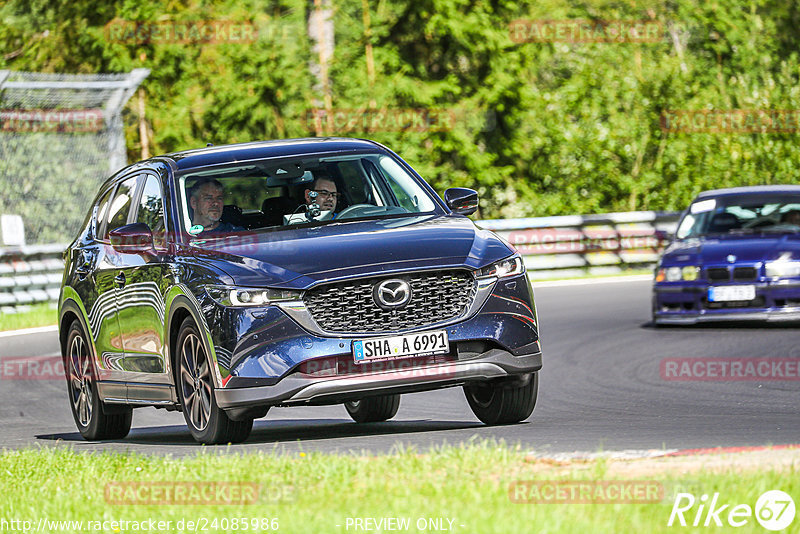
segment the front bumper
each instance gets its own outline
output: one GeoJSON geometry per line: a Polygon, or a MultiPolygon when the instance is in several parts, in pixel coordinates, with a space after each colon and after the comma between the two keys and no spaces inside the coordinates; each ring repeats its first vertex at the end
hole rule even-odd
{"type": "MultiPolygon", "coordinates": [[[[274,386],[292,376],[304,363],[333,357],[352,360],[352,342],[357,339],[397,335],[389,332],[379,335],[328,335],[310,331],[284,310],[276,306],[245,308],[223,307],[208,298],[201,298],[201,306],[209,332],[213,355],[220,378],[216,389],[230,389],[274,386]]],[[[522,275],[499,280],[488,289],[486,299],[474,315],[440,326],[434,325],[413,331],[445,330],[451,345],[451,357],[459,351],[484,353],[492,349],[500,349],[516,357],[535,351],[530,347],[539,339],[536,312],[533,302],[533,294],[526,276],[522,275]]]]}
{"type": "MultiPolygon", "coordinates": [[[[653,288],[653,319],[656,324],[691,324],[726,321],[754,321],[767,322],[800,321],[800,283],[777,283],[760,280],[756,282],[742,283],[738,285],[753,285],[756,289],[756,297],[753,301],[725,303],[709,303],[707,295],[712,284],[702,281],[690,283],[685,282],[669,283],[656,283],[653,288]]],[[[737,285],[725,283],[716,285],[737,285]]]]}
{"type": "MultiPolygon", "coordinates": [[[[460,385],[472,381],[482,381],[505,378],[538,371],[542,366],[542,351],[516,356],[501,349],[493,349],[476,357],[423,367],[401,368],[383,372],[325,378],[315,378],[291,375],[283,379],[275,385],[215,390],[216,403],[219,407],[227,410],[232,409],[272,405],[334,404],[362,398],[366,396],[416,392],[460,385]]],[[[538,348],[538,343],[533,343],[534,347],[538,348]]]]}

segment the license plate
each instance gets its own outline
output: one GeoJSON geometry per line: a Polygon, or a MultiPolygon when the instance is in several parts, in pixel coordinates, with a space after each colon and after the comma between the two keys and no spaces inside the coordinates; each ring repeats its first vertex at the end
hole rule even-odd
{"type": "Polygon", "coordinates": [[[354,341],[352,347],[355,363],[362,363],[379,360],[386,360],[399,358],[428,356],[449,353],[449,347],[447,331],[432,331],[398,336],[359,340],[354,341]]]}
{"type": "Polygon", "coordinates": [[[738,301],[747,301],[754,300],[756,296],[756,289],[754,285],[739,285],[735,286],[720,286],[710,287],[708,291],[708,301],[711,302],[738,301]]]}

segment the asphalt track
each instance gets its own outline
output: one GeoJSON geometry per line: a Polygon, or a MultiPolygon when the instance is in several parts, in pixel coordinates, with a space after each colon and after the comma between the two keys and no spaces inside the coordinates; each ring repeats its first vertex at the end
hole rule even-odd
{"type": "MultiPolygon", "coordinates": [[[[544,364],[540,377],[540,397],[532,418],[521,424],[486,428],[472,415],[460,388],[403,396],[397,416],[389,422],[361,425],[352,422],[342,406],[272,409],[265,419],[257,420],[251,438],[244,444],[209,449],[234,452],[262,450],[347,452],[356,451],[387,452],[399,446],[423,451],[443,444],[457,444],[477,439],[495,439],[541,453],[636,449],[675,449],[800,443],[800,381],[664,381],[659,364],[665,358],[723,358],[727,357],[800,358],[800,324],[777,326],[737,324],[696,327],[653,328],[649,323],[650,282],[643,281],[619,281],[581,285],[536,287],[535,293],[542,329],[544,364]]],[[[70,446],[78,450],[115,450],[181,456],[198,452],[203,448],[191,439],[180,413],[148,408],[135,409],[132,432],[125,440],[90,443],[81,440],[70,414],[64,379],[21,380],[5,376],[0,383],[0,448],[70,446]]],[[[0,337],[0,360],[58,354],[56,332],[0,337]]]]}

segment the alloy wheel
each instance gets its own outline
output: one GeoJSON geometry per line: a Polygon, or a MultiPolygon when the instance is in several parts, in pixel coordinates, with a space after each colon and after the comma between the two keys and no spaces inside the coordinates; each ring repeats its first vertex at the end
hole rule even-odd
{"type": "Polygon", "coordinates": [[[212,389],[210,371],[200,340],[195,334],[191,333],[185,337],[181,350],[181,366],[180,370],[184,407],[189,419],[196,430],[201,431],[205,429],[208,424],[211,413],[211,403],[212,389]]]}
{"type": "Polygon", "coordinates": [[[90,362],[86,346],[81,336],[75,336],[70,347],[70,388],[71,398],[79,424],[84,427],[88,426],[91,420],[93,403],[91,381],[91,371],[90,362]]]}

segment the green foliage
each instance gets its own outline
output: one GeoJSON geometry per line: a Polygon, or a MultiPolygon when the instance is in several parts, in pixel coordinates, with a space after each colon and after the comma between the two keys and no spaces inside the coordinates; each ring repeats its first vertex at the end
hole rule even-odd
{"type": "MultiPolygon", "coordinates": [[[[374,138],[397,151],[439,190],[462,185],[480,190],[483,218],[655,209],[682,209],[699,190],[748,184],[797,182],[800,151],[796,133],[664,133],[659,122],[664,110],[800,109],[799,7],[779,0],[744,0],[630,2],[545,0],[521,3],[499,0],[370,0],[371,36],[365,34],[361,1],[330,0],[334,11],[336,50],[329,66],[333,106],[337,109],[446,109],[457,119],[448,128],[423,131],[343,131],[343,135],[374,138]],[[643,43],[516,43],[510,38],[509,23],[516,19],[653,20],[662,23],[662,40],[643,43]],[[368,78],[365,50],[368,39],[374,50],[375,80],[368,78]]],[[[0,7],[0,68],[52,72],[121,72],[144,66],[153,71],[143,85],[147,99],[146,120],[152,131],[151,152],[157,154],[205,145],[315,135],[307,114],[323,100],[309,65],[315,57],[306,22],[314,2],[295,0],[178,0],[108,2],[10,0],[0,7]],[[169,21],[220,20],[250,22],[260,30],[254,42],[188,43],[140,43],[110,39],[105,27],[112,21],[169,21]]],[[[132,101],[125,115],[130,160],[141,159],[138,118],[132,101]]]]}

